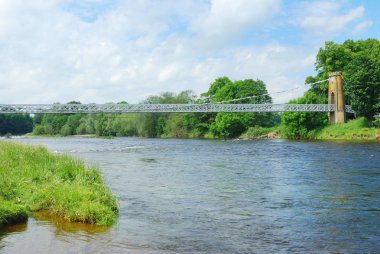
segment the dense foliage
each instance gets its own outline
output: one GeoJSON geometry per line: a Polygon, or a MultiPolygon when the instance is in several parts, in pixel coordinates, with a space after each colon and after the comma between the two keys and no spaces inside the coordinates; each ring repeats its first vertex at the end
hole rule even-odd
{"type": "Polygon", "coordinates": [[[13,134],[24,134],[32,131],[33,127],[33,122],[32,118],[28,115],[20,114],[0,114],[0,135],[4,135],[8,133],[13,134]]]}
{"type": "MultiPolygon", "coordinates": [[[[309,113],[303,112],[300,113],[296,112],[290,112],[288,113],[283,113],[282,116],[281,122],[283,126],[282,132],[285,137],[294,139],[305,138],[309,137],[311,132],[316,129],[320,128],[328,124],[328,118],[326,113],[316,112],[309,113]]],[[[295,104],[316,104],[321,103],[321,98],[316,94],[312,91],[307,91],[303,97],[291,101],[288,103],[295,104]]]]}
{"type": "MultiPolygon", "coordinates": [[[[316,67],[317,75],[313,77],[306,77],[306,83],[311,83],[329,78],[329,73],[335,71],[341,71],[344,78],[344,93],[346,100],[346,104],[350,104],[352,108],[356,111],[357,116],[364,116],[368,121],[369,125],[372,125],[375,115],[380,114],[380,41],[373,39],[354,41],[348,40],[341,44],[330,42],[325,42],[325,47],[320,49],[316,58],[316,67]]],[[[303,138],[312,137],[314,132],[328,124],[326,113],[282,113],[283,133],[285,137],[292,138],[303,138]]],[[[311,86],[302,98],[290,101],[289,103],[298,103],[302,104],[313,103],[327,103],[328,82],[323,82],[311,86]]]]}
{"type": "MultiPolygon", "coordinates": [[[[320,49],[317,56],[316,67],[318,73],[315,78],[309,77],[309,81],[327,78],[332,71],[341,71],[347,82],[344,83],[346,102],[349,103],[356,112],[358,116],[362,116],[366,117],[370,125],[371,125],[375,115],[380,113],[380,41],[375,39],[368,39],[355,41],[351,40],[347,40],[343,43],[339,44],[332,42],[326,42],[325,47],[320,49]]],[[[327,91],[327,85],[325,84],[319,87],[320,90],[327,91]]]]}
{"type": "MultiPolygon", "coordinates": [[[[101,136],[130,136],[153,137],[172,137],[179,138],[212,136],[218,138],[229,138],[238,136],[252,126],[261,126],[268,127],[274,124],[276,117],[270,113],[181,113],[146,113],[144,114],[66,114],[62,115],[54,114],[41,114],[34,117],[34,128],[33,133],[37,135],[47,134],[48,135],[54,135],[95,134],[101,136]]],[[[214,103],[226,102],[231,103],[271,103],[271,98],[267,93],[265,84],[259,80],[254,81],[250,79],[237,81],[233,82],[226,77],[215,79],[217,80],[212,83],[208,92],[202,95],[204,97],[198,100],[192,91],[184,91],[177,94],[167,92],[157,96],[150,96],[141,103],[148,104],[176,104],[203,103],[211,101],[214,103]],[[236,99],[245,98],[252,96],[256,96],[247,99],[236,101],[230,101],[236,99]]]]}
{"type": "MultiPolygon", "coordinates": [[[[217,103],[223,102],[230,103],[242,103],[257,104],[272,103],[272,100],[267,91],[264,82],[260,80],[251,80],[253,79],[240,80],[233,82],[226,77],[217,79],[214,83],[212,83],[209,90],[205,95],[210,97],[212,102],[217,103]]],[[[237,137],[247,130],[250,126],[265,126],[263,127],[273,126],[275,122],[275,115],[272,113],[218,113],[215,118],[210,127],[210,131],[214,136],[226,138],[237,137]]]]}

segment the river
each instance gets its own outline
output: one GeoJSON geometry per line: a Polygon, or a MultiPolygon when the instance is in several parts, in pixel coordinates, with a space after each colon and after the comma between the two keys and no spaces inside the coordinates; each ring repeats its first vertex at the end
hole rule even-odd
{"type": "Polygon", "coordinates": [[[84,160],[89,164],[99,166],[107,184],[119,199],[120,213],[117,225],[107,229],[50,219],[40,215],[32,216],[26,225],[13,226],[0,233],[0,253],[224,253],[375,253],[380,251],[380,143],[316,142],[295,142],[283,140],[225,141],[123,138],[108,139],[86,138],[18,138],[18,142],[44,145],[54,153],[66,153],[84,160]]]}

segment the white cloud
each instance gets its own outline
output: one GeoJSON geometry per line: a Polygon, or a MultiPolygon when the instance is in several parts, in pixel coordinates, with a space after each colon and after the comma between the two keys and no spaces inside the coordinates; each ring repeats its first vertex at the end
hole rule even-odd
{"type": "MultiPolygon", "coordinates": [[[[355,25],[363,19],[365,12],[364,6],[360,6],[350,9],[346,9],[342,1],[315,1],[301,4],[298,10],[297,17],[298,15],[297,22],[298,26],[306,31],[310,35],[325,38],[333,34],[344,32],[350,32],[355,25]]],[[[355,30],[363,29],[370,23],[365,23],[355,30]]]]}
{"type": "Polygon", "coordinates": [[[254,27],[267,20],[279,11],[281,4],[281,0],[268,0],[264,1],[258,0],[212,0],[210,9],[208,10],[195,20],[192,27],[193,31],[208,39],[220,40],[224,40],[228,38],[232,38],[246,29],[254,27]]]}
{"type": "MultiPolygon", "coordinates": [[[[79,100],[85,103],[95,102],[100,103],[125,100],[131,103],[136,103],[151,95],[166,91],[178,92],[182,90],[192,89],[197,93],[205,92],[213,80],[220,76],[228,76],[232,79],[257,78],[267,83],[269,91],[274,92],[294,88],[303,84],[305,76],[312,74],[314,58],[314,48],[299,48],[284,45],[272,39],[266,43],[259,45],[252,39],[242,45],[229,39],[259,28],[269,22],[272,15],[280,9],[281,0],[262,1],[256,0],[213,0],[211,5],[204,1],[196,0],[170,1],[117,1],[118,5],[108,8],[96,10],[96,18],[92,20],[84,19],[79,8],[74,11],[66,6],[69,1],[61,0],[42,1],[0,0],[0,92],[0,103],[39,103],[66,102],[72,100],[79,100]]],[[[275,102],[283,102],[302,94],[305,89],[298,89],[293,94],[281,95],[275,102]]],[[[361,15],[359,11],[340,14],[349,20],[361,15]]],[[[89,4],[102,3],[98,0],[86,0],[86,16],[89,4]]],[[[321,6],[321,10],[327,13],[328,8],[321,6]]]]}
{"type": "Polygon", "coordinates": [[[362,22],[355,26],[354,30],[353,28],[353,33],[356,34],[357,34],[372,26],[373,22],[370,20],[366,20],[362,22]]]}
{"type": "Polygon", "coordinates": [[[323,31],[332,32],[338,31],[347,26],[350,22],[354,21],[363,16],[364,12],[364,7],[360,6],[360,7],[354,9],[343,15],[337,15],[335,16],[333,12],[328,13],[328,15],[319,15],[306,17],[301,21],[300,26],[306,29],[323,29],[323,31]]]}
{"type": "Polygon", "coordinates": [[[231,76],[237,78],[257,78],[263,80],[267,85],[268,90],[270,93],[293,89],[290,93],[273,94],[274,103],[282,103],[294,98],[301,96],[305,90],[304,83],[306,75],[311,75],[315,58],[315,54],[311,54],[306,50],[301,50],[294,47],[287,47],[277,43],[273,43],[261,48],[253,47],[247,48],[243,50],[241,48],[235,56],[234,60],[231,64],[235,65],[234,73],[231,73],[231,76]]]}

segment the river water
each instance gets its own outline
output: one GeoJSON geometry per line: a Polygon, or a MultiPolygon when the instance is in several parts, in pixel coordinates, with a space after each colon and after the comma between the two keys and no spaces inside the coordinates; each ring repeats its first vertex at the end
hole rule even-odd
{"type": "Polygon", "coordinates": [[[85,160],[89,164],[99,166],[108,185],[118,198],[120,205],[120,214],[117,226],[107,229],[50,219],[40,215],[30,218],[27,224],[10,227],[0,234],[0,253],[380,253],[380,143],[294,142],[282,140],[226,141],[123,138],[107,139],[85,138],[21,138],[16,141],[32,144],[43,144],[56,153],[67,153],[85,160]]]}

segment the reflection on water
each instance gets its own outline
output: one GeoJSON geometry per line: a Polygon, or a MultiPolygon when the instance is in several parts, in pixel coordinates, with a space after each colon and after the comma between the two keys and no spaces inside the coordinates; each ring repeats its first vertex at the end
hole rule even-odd
{"type": "Polygon", "coordinates": [[[65,236],[69,234],[81,234],[90,235],[104,233],[110,230],[108,227],[97,226],[92,224],[80,223],[76,222],[72,222],[65,220],[61,217],[56,216],[46,212],[39,212],[33,214],[33,218],[40,224],[44,225],[46,224],[50,224],[54,225],[55,233],[58,236],[65,236]]]}
{"type": "Polygon", "coordinates": [[[357,253],[374,253],[380,249],[380,147],[378,143],[363,144],[316,142],[308,143],[279,140],[231,141],[137,139],[119,138],[110,140],[70,138],[50,139],[30,138],[19,141],[35,144],[45,144],[49,149],[58,153],[70,153],[100,167],[107,182],[120,201],[120,216],[117,225],[109,229],[52,219],[44,214],[35,214],[26,225],[10,227],[0,234],[0,253],[198,253],[357,253]]]}
{"type": "Polygon", "coordinates": [[[3,241],[3,238],[8,237],[10,236],[8,235],[13,235],[21,233],[27,230],[27,224],[23,223],[24,224],[18,224],[10,226],[7,227],[2,229],[0,232],[0,250],[6,247],[7,247],[6,241],[3,241]]]}
{"type": "Polygon", "coordinates": [[[39,215],[29,219],[27,224],[8,227],[4,231],[2,240],[0,234],[0,253],[48,253],[87,253],[93,249],[96,251],[91,244],[94,240],[94,235],[100,236],[106,232],[104,229],[97,229],[94,227],[71,223],[64,223],[51,218],[47,220],[39,215]]]}

